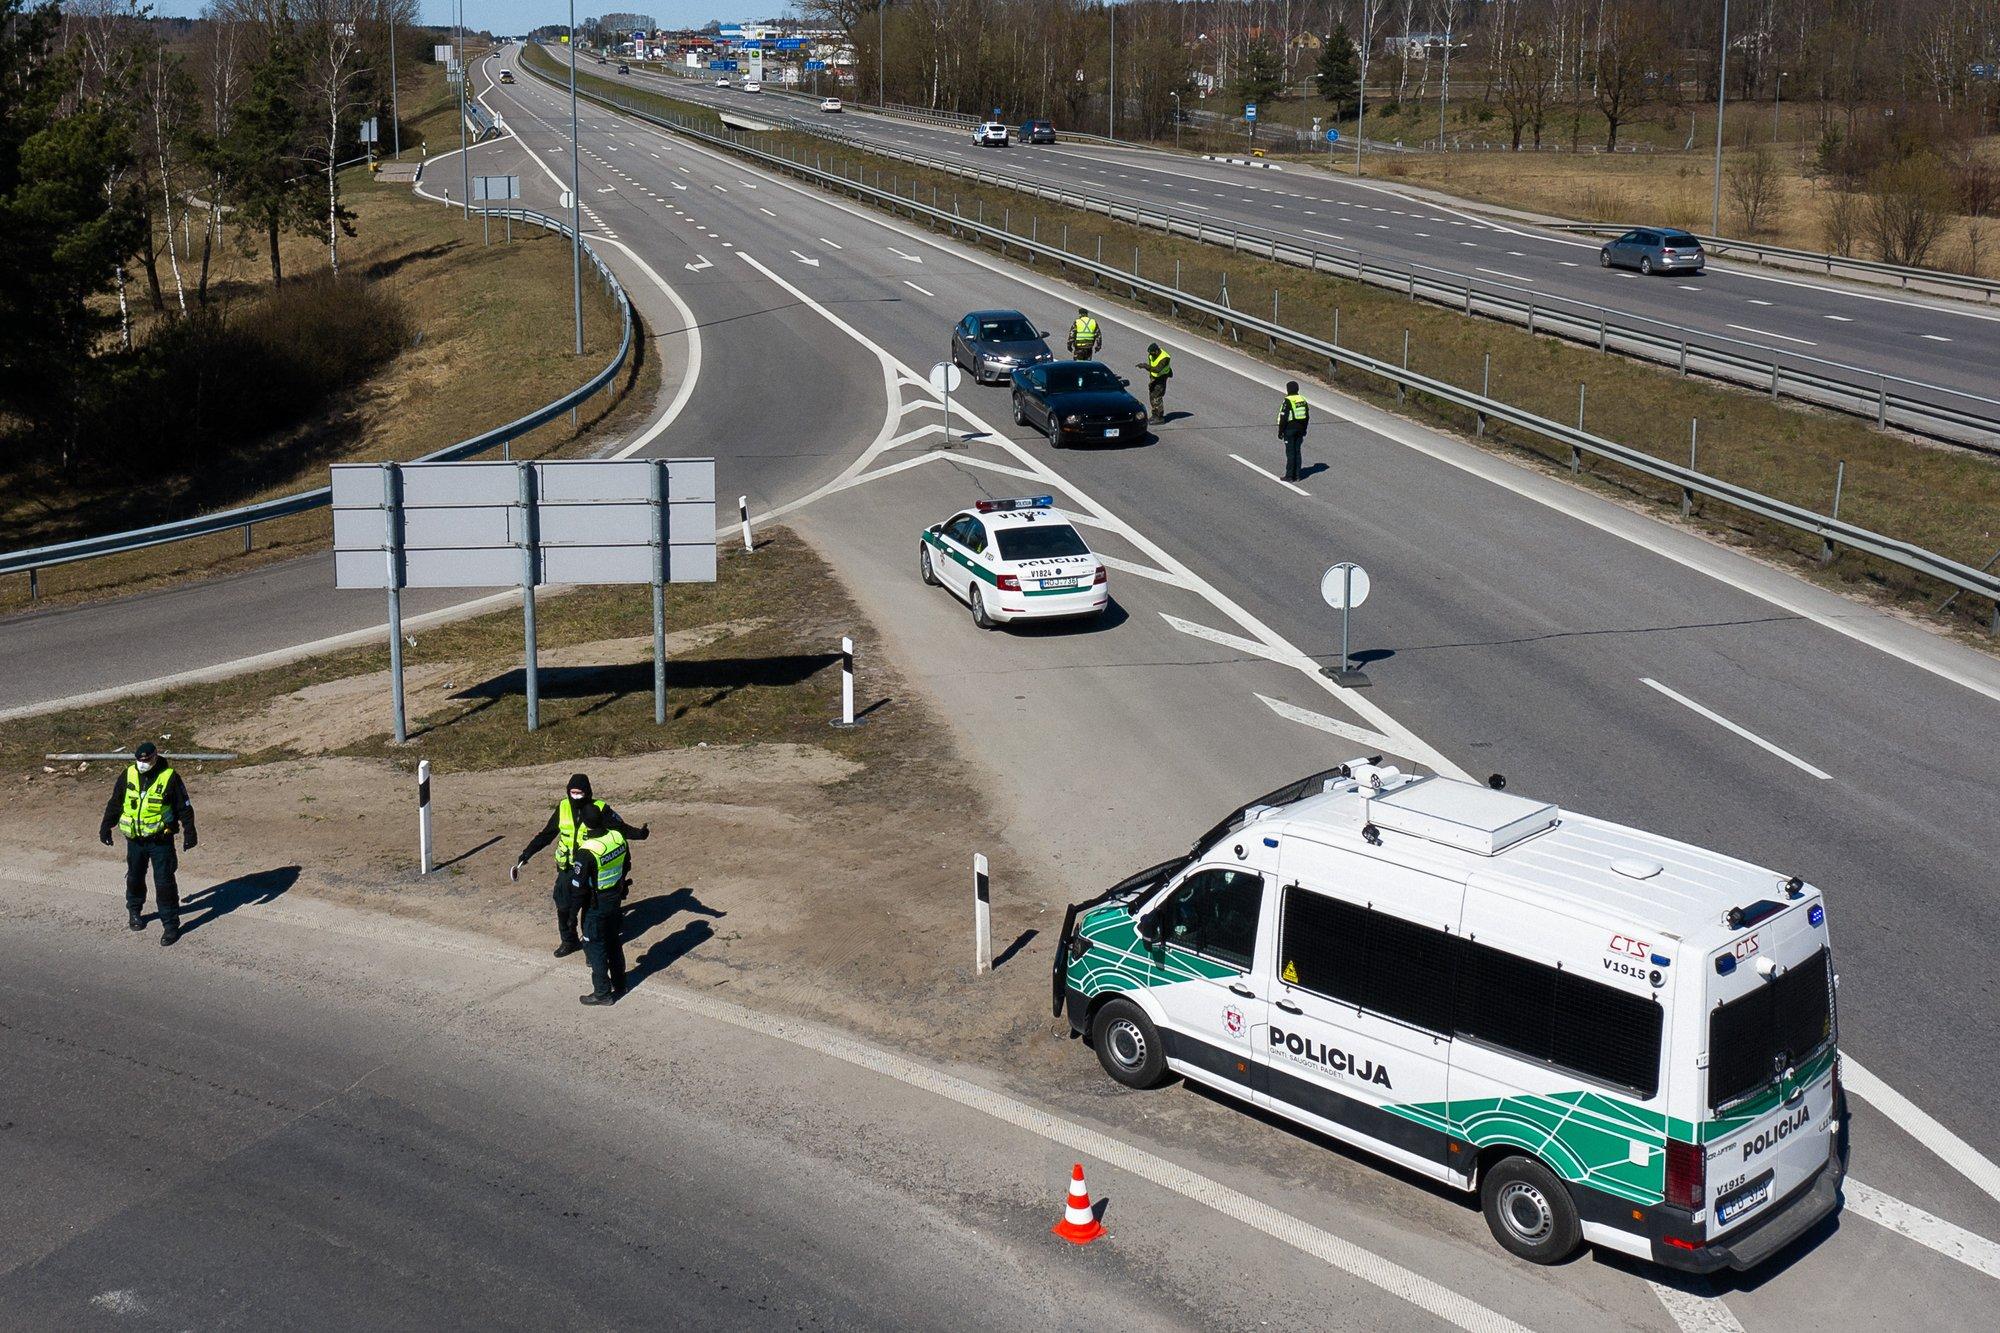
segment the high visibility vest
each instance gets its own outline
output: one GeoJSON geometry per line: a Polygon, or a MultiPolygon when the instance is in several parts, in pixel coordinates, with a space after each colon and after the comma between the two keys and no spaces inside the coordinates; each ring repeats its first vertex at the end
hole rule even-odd
{"type": "Polygon", "coordinates": [[[1148,356],[1147,367],[1150,379],[1156,382],[1171,376],[1171,359],[1169,354],[1163,350],[1148,356]]]}
{"type": "Polygon", "coordinates": [[[1074,324],[1072,338],[1078,345],[1093,345],[1098,341],[1099,333],[1097,322],[1091,317],[1078,317],[1074,324]]]}
{"type": "Polygon", "coordinates": [[[143,838],[155,836],[164,829],[168,821],[166,789],[174,774],[172,767],[162,767],[144,783],[135,763],[126,769],[122,814],[117,828],[128,838],[143,838]]]}
{"type": "MultiPolygon", "coordinates": [[[[555,857],[558,870],[565,869],[572,863],[578,842],[578,834],[581,827],[574,817],[572,800],[566,796],[558,805],[559,836],[556,844],[555,857]]],[[[601,800],[595,800],[590,803],[593,809],[600,812],[605,808],[606,803],[601,800]]]]}
{"type": "Polygon", "coordinates": [[[587,851],[595,858],[597,866],[597,889],[602,892],[616,889],[622,884],[627,874],[629,859],[627,840],[623,834],[613,830],[596,837],[583,840],[579,845],[582,850],[587,851]]]}
{"type": "Polygon", "coordinates": [[[1306,424],[1309,411],[1307,401],[1302,395],[1286,395],[1281,411],[1279,425],[1290,423],[1306,424]]]}

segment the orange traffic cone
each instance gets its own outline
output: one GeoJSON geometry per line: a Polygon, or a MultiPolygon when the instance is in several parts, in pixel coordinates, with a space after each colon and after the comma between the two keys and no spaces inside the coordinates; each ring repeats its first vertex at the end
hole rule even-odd
{"type": "Polygon", "coordinates": [[[1067,1197],[1064,1218],[1052,1228],[1053,1234],[1078,1245],[1086,1244],[1105,1234],[1105,1229],[1094,1213],[1085,1183],[1083,1168],[1080,1162],[1074,1166],[1067,1197]]]}

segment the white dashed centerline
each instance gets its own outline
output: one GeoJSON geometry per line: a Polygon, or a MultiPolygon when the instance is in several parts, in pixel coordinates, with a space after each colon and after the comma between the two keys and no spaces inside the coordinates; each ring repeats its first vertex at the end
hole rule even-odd
{"type": "Polygon", "coordinates": [[[928,290],[909,280],[903,280],[905,285],[928,297],[934,297],[936,294],[928,290]]]}
{"type": "Polygon", "coordinates": [[[1821,780],[1831,780],[1831,775],[1670,688],[1651,678],[1642,678],[1643,684],[1814,777],[1821,780]]]}

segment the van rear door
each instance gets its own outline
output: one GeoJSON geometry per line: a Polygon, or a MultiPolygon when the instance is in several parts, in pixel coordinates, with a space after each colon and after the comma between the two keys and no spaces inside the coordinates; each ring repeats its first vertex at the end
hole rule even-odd
{"type": "Polygon", "coordinates": [[[1712,952],[1704,974],[1708,992],[1707,1039],[1707,1236],[1713,1241],[1758,1218],[1810,1180],[1827,1163],[1837,1131],[1836,1111],[1834,982],[1823,905],[1816,894],[1744,926],[1729,944],[1712,952]]]}

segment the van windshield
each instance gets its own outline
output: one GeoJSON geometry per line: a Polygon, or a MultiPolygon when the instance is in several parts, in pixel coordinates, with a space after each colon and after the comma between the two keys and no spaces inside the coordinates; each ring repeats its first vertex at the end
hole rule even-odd
{"type": "Polygon", "coordinates": [[[1800,1065],[1820,1052],[1834,1037],[1829,953],[1824,946],[1811,958],[1766,984],[1714,1010],[1709,1033],[1709,1105],[1716,1111],[1756,1092],[1773,1082],[1786,1068],[1800,1065]]]}

